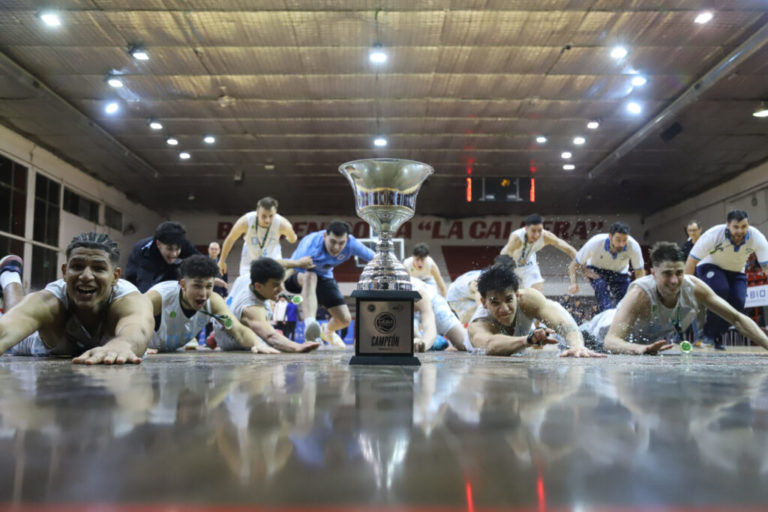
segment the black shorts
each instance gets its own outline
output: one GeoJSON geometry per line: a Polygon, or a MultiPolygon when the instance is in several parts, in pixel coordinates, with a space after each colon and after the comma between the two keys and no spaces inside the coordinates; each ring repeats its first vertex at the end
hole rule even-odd
{"type": "MultiPolygon", "coordinates": [[[[346,304],[343,296],[339,289],[336,281],[332,278],[323,277],[318,275],[318,279],[316,291],[316,296],[319,304],[329,309],[338,306],[346,304]]],[[[298,281],[298,273],[294,273],[285,281],[284,285],[286,290],[292,293],[297,294],[301,292],[301,286],[298,281]]]]}

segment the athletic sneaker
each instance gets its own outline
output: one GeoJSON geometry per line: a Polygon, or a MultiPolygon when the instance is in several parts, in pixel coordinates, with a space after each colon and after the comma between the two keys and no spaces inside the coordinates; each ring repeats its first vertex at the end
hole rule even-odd
{"type": "Polygon", "coordinates": [[[6,271],[11,271],[16,272],[20,275],[22,275],[23,269],[23,261],[21,257],[11,254],[10,254],[0,259],[0,274],[6,271]]]}
{"type": "Polygon", "coordinates": [[[323,329],[321,333],[321,339],[326,342],[333,346],[340,347],[344,347],[345,345],[343,341],[339,335],[334,331],[329,334],[327,329],[323,329]]]}
{"type": "Polygon", "coordinates": [[[305,325],[305,341],[315,341],[321,337],[321,329],[318,323],[314,320],[309,320],[305,325]]]}

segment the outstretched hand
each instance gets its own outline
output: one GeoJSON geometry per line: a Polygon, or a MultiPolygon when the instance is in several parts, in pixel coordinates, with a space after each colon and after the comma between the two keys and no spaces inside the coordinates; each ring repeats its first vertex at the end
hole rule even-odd
{"type": "Polygon", "coordinates": [[[560,357],[590,358],[601,358],[608,357],[604,354],[601,354],[593,351],[582,346],[583,347],[573,347],[561,352],[560,357]]]}
{"type": "Polygon", "coordinates": [[[664,339],[655,342],[644,347],[640,353],[648,355],[655,355],[661,352],[671,349],[674,345],[668,342],[664,339]]]}
{"type": "Polygon", "coordinates": [[[113,340],[100,347],[96,347],[85,352],[72,360],[73,363],[90,365],[97,364],[104,364],[109,365],[116,364],[120,365],[128,363],[135,364],[139,364],[142,360],[133,351],[129,344],[123,341],[119,341],[113,340]]]}
{"type": "Polygon", "coordinates": [[[527,342],[528,345],[531,345],[535,348],[540,348],[544,345],[549,344],[557,344],[559,341],[551,336],[556,333],[554,330],[547,328],[536,328],[528,335],[527,342]]]}

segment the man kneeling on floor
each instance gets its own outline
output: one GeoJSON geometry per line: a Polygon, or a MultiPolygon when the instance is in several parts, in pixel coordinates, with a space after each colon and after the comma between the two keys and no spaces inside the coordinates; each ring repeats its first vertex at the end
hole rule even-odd
{"type": "MultiPolygon", "coordinates": [[[[319,347],[319,342],[307,342],[300,344],[288,339],[273,327],[270,322],[272,312],[268,300],[277,301],[282,288],[282,283],[285,273],[284,267],[274,259],[263,257],[252,262],[250,269],[250,275],[241,275],[234,283],[227,299],[227,303],[234,316],[253,331],[259,338],[276,349],[285,352],[308,352],[319,347]]],[[[224,350],[240,350],[245,349],[219,321],[214,322],[216,344],[224,350]]]]}
{"type": "Polygon", "coordinates": [[[694,276],[684,273],[686,257],[676,243],[660,242],[651,249],[652,274],[632,282],[626,296],[622,299],[617,308],[604,311],[580,327],[587,340],[588,345],[614,353],[631,354],[653,354],[673,348],[673,341],[682,339],[685,332],[698,315],[700,326],[707,308],[735,327],[740,334],[768,349],[768,337],[749,317],[740,313],[711,289],[706,283],[694,276]]]}
{"type": "Polygon", "coordinates": [[[225,331],[244,349],[248,349],[255,353],[279,353],[256,336],[254,332],[241,324],[228,308],[224,299],[218,293],[213,293],[214,283],[219,271],[216,261],[206,256],[196,255],[186,258],[182,263],[180,269],[182,278],[178,281],[164,281],[153,286],[145,294],[152,303],[155,320],[155,330],[149,345],[152,352],[172,352],[182,347],[202,329],[211,318],[217,320],[225,331]]]}
{"type": "Polygon", "coordinates": [[[555,302],[545,298],[542,293],[534,289],[519,289],[519,280],[514,271],[514,264],[496,263],[481,273],[477,286],[481,298],[482,307],[478,307],[469,324],[467,349],[472,350],[482,349],[488,355],[508,355],[519,352],[528,347],[540,347],[545,344],[554,344],[559,342],[553,336],[556,332],[562,336],[570,348],[561,353],[560,357],[605,357],[586,348],[581,334],[574,320],[564,308],[555,302]],[[542,328],[532,329],[533,319],[539,320],[551,328],[542,328]]]}
{"type": "Polygon", "coordinates": [[[72,362],[88,364],[120,364],[141,362],[140,356],[145,352],[153,329],[152,307],[149,301],[130,283],[120,278],[118,245],[105,234],[86,232],[75,237],[66,249],[66,263],[62,265],[63,278],[48,284],[44,290],[31,293],[25,297],[21,283],[22,259],[11,254],[0,260],[0,279],[6,312],[0,319],[0,353],[8,352],[15,355],[61,355],[76,356],[72,362]]]}

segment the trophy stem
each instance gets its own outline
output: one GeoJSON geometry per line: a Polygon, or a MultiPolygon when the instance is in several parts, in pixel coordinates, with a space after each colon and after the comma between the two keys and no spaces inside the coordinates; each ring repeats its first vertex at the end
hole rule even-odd
{"type": "Polygon", "coordinates": [[[399,261],[394,252],[394,245],[392,241],[392,233],[388,231],[381,231],[379,235],[374,258],[365,266],[357,286],[357,290],[389,290],[410,291],[412,288],[409,275],[403,264],[399,261]]]}

